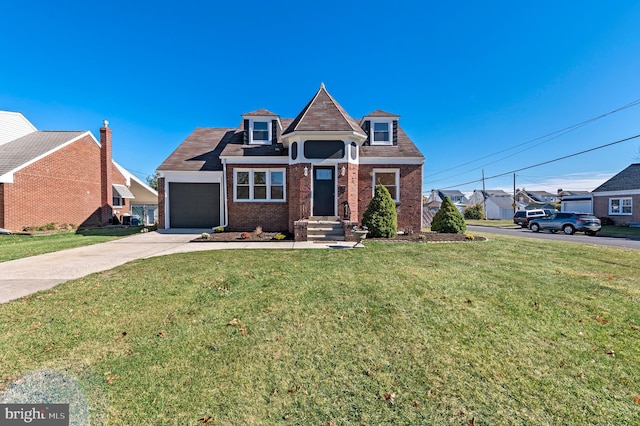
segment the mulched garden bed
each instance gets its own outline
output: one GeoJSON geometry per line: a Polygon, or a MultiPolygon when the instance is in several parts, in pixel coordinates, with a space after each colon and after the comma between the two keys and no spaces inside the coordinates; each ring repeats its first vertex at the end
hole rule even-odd
{"type": "Polygon", "coordinates": [[[195,242],[262,242],[285,241],[293,241],[293,236],[287,233],[269,232],[263,232],[259,233],[253,232],[221,232],[217,233],[213,232],[209,234],[209,238],[198,237],[190,241],[195,242]],[[279,234],[286,235],[286,238],[278,240],[275,236],[279,234]]]}
{"type": "MultiPolygon", "coordinates": [[[[382,238],[367,238],[362,242],[370,241],[393,242],[459,242],[482,241],[487,239],[483,237],[474,236],[473,239],[469,238],[464,234],[453,234],[430,232],[423,233],[416,233],[408,235],[399,235],[392,239],[382,238]]],[[[275,237],[280,233],[274,232],[263,232],[259,234],[253,232],[249,233],[237,232],[226,232],[216,233],[212,232],[207,239],[199,237],[191,241],[194,242],[254,242],[258,241],[269,242],[277,241],[275,237]]],[[[289,241],[293,240],[293,235],[282,233],[287,237],[283,241],[289,241]]]]}

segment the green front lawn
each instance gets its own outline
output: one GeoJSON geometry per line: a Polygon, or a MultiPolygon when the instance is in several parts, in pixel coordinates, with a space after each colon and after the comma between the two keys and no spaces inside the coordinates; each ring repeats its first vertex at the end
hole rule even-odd
{"type": "Polygon", "coordinates": [[[17,234],[7,235],[0,235],[0,262],[48,253],[66,249],[106,242],[121,237],[139,233],[142,227],[123,227],[121,228],[112,228],[84,230],[73,232],[38,233],[31,235],[21,235],[17,234]]]}
{"type": "Polygon", "coordinates": [[[368,242],[363,250],[245,250],[198,252],[135,261],[118,268],[60,285],[54,289],[0,306],[0,388],[8,388],[20,376],[39,369],[59,370],[79,380],[91,406],[92,424],[200,425],[210,416],[209,425],[272,424],[321,425],[367,424],[536,425],[636,424],[640,416],[640,284],[639,251],[491,235],[488,242],[430,244],[368,242]]]}

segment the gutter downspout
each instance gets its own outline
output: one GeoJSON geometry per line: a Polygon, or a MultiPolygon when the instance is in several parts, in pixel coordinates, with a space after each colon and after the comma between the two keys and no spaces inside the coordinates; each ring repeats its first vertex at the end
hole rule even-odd
{"type": "Polygon", "coordinates": [[[222,159],[223,171],[223,178],[222,182],[223,186],[222,190],[224,211],[223,212],[223,222],[220,226],[224,228],[228,227],[228,213],[227,190],[227,164],[226,159],[222,159]]]}

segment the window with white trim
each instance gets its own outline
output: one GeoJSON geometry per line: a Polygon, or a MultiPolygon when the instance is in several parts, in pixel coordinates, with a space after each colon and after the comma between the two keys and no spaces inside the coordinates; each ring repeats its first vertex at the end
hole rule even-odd
{"type": "Polygon", "coordinates": [[[253,121],[252,119],[250,126],[250,144],[271,144],[271,126],[269,121],[253,121]]]}
{"type": "Polygon", "coordinates": [[[632,197],[626,197],[622,198],[609,198],[609,215],[632,215],[632,197]]]}
{"type": "Polygon", "coordinates": [[[385,186],[389,191],[393,200],[396,202],[400,202],[399,195],[399,169],[373,169],[373,192],[375,196],[375,186],[379,184],[385,186]]]}
{"type": "Polygon", "coordinates": [[[267,201],[284,202],[286,194],[285,191],[285,169],[234,169],[234,201],[243,202],[262,202],[267,201]]]}
{"type": "Polygon", "coordinates": [[[112,207],[123,207],[125,202],[125,199],[120,197],[119,194],[114,194],[112,198],[112,207]]]}
{"type": "Polygon", "coordinates": [[[377,122],[373,121],[371,124],[372,133],[371,142],[372,145],[392,145],[391,135],[392,123],[387,121],[381,122],[377,122]]]}

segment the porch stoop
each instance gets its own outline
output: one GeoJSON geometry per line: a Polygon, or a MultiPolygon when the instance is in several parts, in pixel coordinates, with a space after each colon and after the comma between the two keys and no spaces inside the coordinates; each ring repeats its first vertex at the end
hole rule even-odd
{"type": "Polygon", "coordinates": [[[344,231],[342,223],[337,216],[311,216],[307,223],[307,241],[345,241],[344,231]]]}

